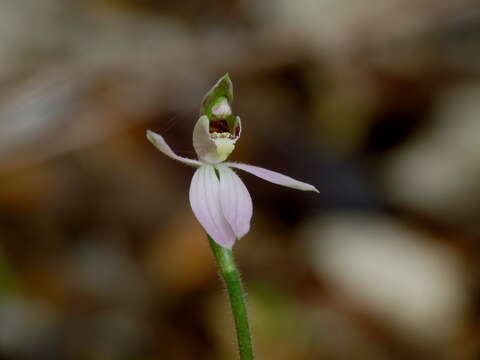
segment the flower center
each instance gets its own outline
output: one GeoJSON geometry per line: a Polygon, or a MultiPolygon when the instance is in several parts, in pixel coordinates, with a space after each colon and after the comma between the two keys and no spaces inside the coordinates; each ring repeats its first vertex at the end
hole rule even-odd
{"type": "MultiPolygon", "coordinates": [[[[220,137],[216,138],[211,138],[214,140],[217,150],[218,160],[221,162],[225,161],[232,152],[234,149],[236,140],[232,139],[229,137],[220,137]]],[[[230,135],[229,133],[226,135],[230,135]]]]}
{"type": "Polygon", "coordinates": [[[215,143],[216,147],[216,155],[215,162],[221,162],[225,161],[235,148],[235,144],[239,137],[240,133],[240,127],[235,118],[234,124],[231,124],[234,120],[232,117],[230,117],[226,119],[213,119],[209,121],[209,136],[211,140],[215,143]]]}
{"type": "Polygon", "coordinates": [[[215,142],[219,162],[225,161],[234,149],[236,140],[235,136],[228,132],[214,132],[210,134],[211,139],[215,142]]]}

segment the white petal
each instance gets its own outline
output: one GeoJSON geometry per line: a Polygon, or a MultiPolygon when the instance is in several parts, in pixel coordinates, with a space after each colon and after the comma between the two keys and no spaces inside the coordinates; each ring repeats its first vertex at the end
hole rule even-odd
{"type": "Polygon", "coordinates": [[[230,225],[225,218],[222,211],[220,200],[220,184],[214,169],[213,165],[202,165],[195,173],[192,179],[190,190],[190,203],[193,211],[197,219],[212,239],[222,247],[231,248],[236,240],[235,236],[230,225]]]}
{"type": "Polygon", "coordinates": [[[164,154],[169,157],[173,159],[181,162],[187,165],[198,167],[202,163],[194,159],[190,159],[176,155],[165,141],[163,137],[147,129],[147,139],[159,150],[164,154]]]}
{"type": "Polygon", "coordinates": [[[220,177],[220,200],[224,216],[231,226],[238,240],[245,235],[250,230],[250,222],[253,211],[252,201],[249,192],[242,181],[235,172],[223,164],[220,164],[215,167],[218,169],[220,177]]]}
{"type": "Polygon", "coordinates": [[[304,191],[310,191],[319,192],[315,187],[311,185],[294,179],[285,175],[269,170],[259,167],[246,164],[236,163],[223,163],[227,166],[243,170],[261,178],[272,183],[296,189],[304,191]]]}
{"type": "Polygon", "coordinates": [[[203,115],[198,120],[194,128],[193,135],[193,145],[199,159],[211,163],[215,163],[217,158],[217,147],[214,141],[211,139],[209,131],[209,120],[207,116],[203,115]]]}

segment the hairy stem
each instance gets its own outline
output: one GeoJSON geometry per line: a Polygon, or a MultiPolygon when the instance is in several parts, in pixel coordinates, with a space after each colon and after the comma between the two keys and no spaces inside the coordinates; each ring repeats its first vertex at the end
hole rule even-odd
{"type": "Polygon", "coordinates": [[[253,351],[247,313],[244,294],[239,272],[235,264],[233,254],[231,250],[222,247],[217,244],[207,235],[211,247],[227,290],[234,319],[239,350],[240,360],[250,360],[254,359],[253,351]]]}

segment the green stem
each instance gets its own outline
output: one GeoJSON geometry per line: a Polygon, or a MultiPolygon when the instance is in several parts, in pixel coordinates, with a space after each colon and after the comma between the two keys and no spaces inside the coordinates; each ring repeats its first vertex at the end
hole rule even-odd
{"type": "Polygon", "coordinates": [[[215,258],[220,270],[220,274],[224,280],[226,288],[228,293],[235,324],[238,344],[240,357],[240,360],[253,360],[254,358],[247,313],[242,285],[239,272],[235,264],[233,254],[231,250],[222,247],[217,244],[207,235],[211,247],[215,258]]]}

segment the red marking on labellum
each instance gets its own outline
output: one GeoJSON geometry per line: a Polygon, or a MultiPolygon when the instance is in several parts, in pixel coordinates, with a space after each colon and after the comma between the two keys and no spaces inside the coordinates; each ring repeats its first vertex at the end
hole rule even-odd
{"type": "Polygon", "coordinates": [[[223,133],[227,132],[228,133],[230,132],[227,121],[225,120],[220,120],[216,121],[210,121],[209,128],[210,133],[216,132],[219,133],[223,133]]]}

